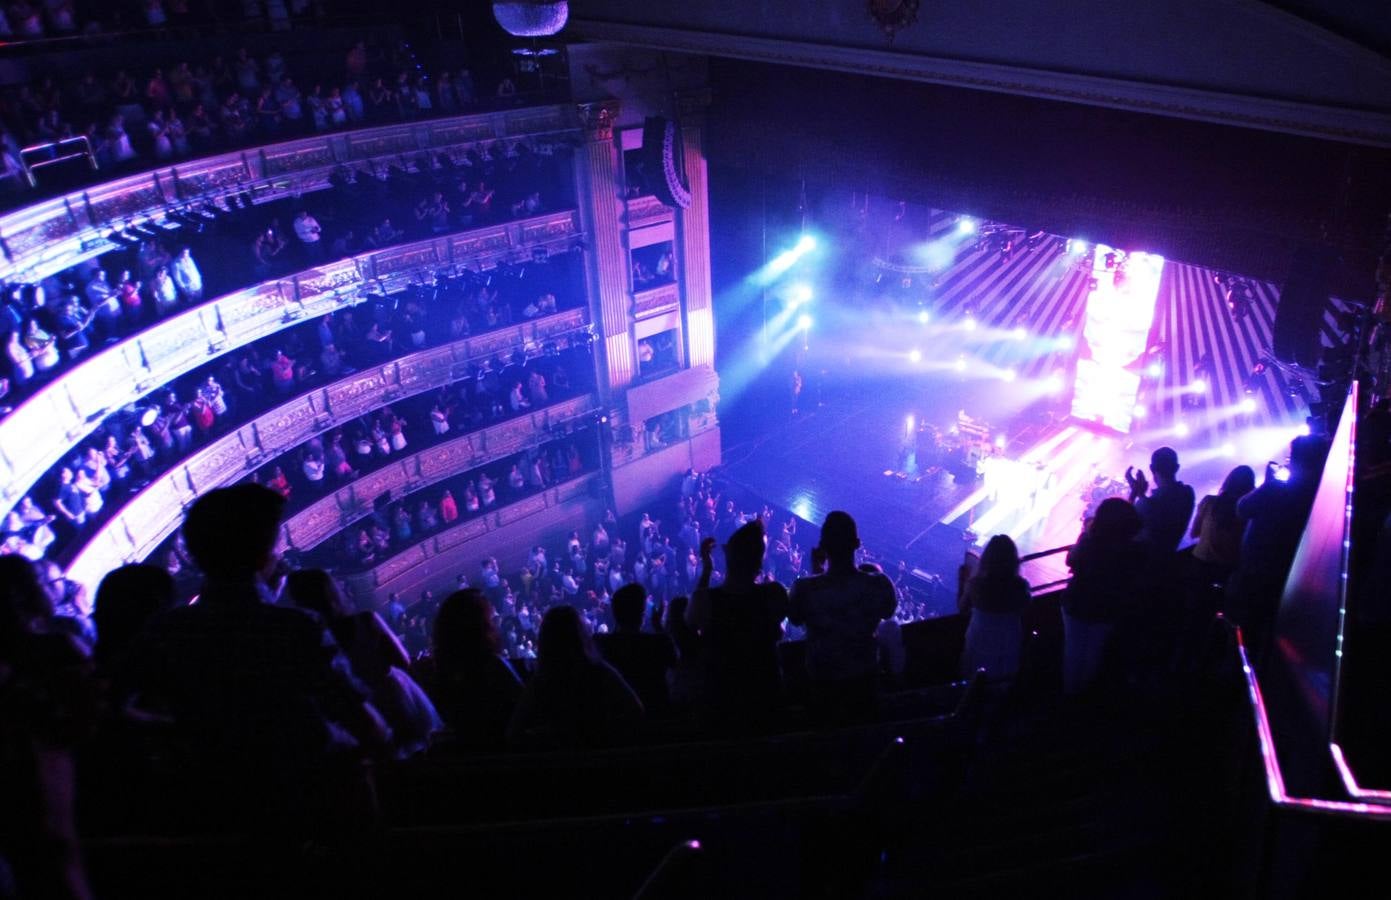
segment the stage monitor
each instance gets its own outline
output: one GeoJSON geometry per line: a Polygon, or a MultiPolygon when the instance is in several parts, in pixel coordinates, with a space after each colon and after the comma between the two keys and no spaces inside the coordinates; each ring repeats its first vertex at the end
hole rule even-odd
{"type": "Polygon", "coordinates": [[[1129,370],[1146,352],[1153,322],[1164,263],[1162,256],[1141,252],[1127,253],[1100,243],[1094,247],[1082,345],[1078,364],[1071,413],[1075,419],[1126,434],[1131,430],[1140,384],[1140,377],[1129,370]]]}

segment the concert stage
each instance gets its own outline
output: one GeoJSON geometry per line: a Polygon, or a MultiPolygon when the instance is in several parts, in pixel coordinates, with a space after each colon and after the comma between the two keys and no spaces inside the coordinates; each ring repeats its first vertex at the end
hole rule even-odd
{"type": "MultiPolygon", "coordinates": [[[[1184,480],[1201,495],[1214,491],[1235,464],[1250,465],[1260,475],[1267,461],[1284,461],[1289,441],[1301,432],[1317,387],[1299,375],[1261,364],[1268,354],[1277,292],[1272,285],[1246,281],[1248,296],[1234,308],[1218,272],[1165,260],[1140,340],[1144,361],[1125,367],[1139,387],[1125,410],[1129,432],[1074,417],[1071,403],[1081,346],[1097,343],[1087,324],[1087,297],[1096,295],[1096,272],[1067,241],[1047,240],[1003,254],[986,243],[960,249],[913,304],[845,294],[820,306],[796,364],[805,381],[794,416],[791,389],[726,423],[725,475],[749,493],[815,524],[836,507],[856,515],[865,547],[887,568],[905,564],[941,576],[951,585],[965,548],[996,533],[1010,533],[1025,555],[1074,542],[1085,510],[1110,492],[1121,492],[1126,466],[1147,466],[1152,449],[1166,445],[1178,449],[1184,480]],[[959,463],[919,465],[919,430],[930,424],[947,439],[963,415],[989,424],[986,440],[998,458],[981,466],[979,479],[959,463]]],[[[1061,554],[1027,565],[1025,574],[1034,585],[1067,576],[1061,554]]],[[[930,233],[944,239],[961,229],[959,216],[935,212],[930,233]]],[[[1331,336],[1337,325],[1330,317],[1323,326],[1331,336]]]]}

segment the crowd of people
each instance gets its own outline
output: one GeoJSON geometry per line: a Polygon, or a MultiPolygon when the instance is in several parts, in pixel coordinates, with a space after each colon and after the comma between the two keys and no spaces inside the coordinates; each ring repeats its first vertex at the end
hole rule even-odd
{"type": "MultiPolygon", "coordinates": [[[[336,545],[308,554],[308,560],[317,560],[339,572],[365,570],[446,529],[594,470],[597,464],[597,443],[593,432],[579,428],[571,434],[453,476],[440,483],[418,490],[372,511],[366,518],[343,531],[336,545]]],[[[289,486],[278,466],[264,485],[288,497],[289,486]]]]}
{"type": "MultiPolygon", "coordinates": [[[[453,159],[433,157],[414,173],[397,166],[358,170],[343,168],[332,176],[332,187],[305,200],[182,211],[174,228],[148,226],[114,235],[123,247],[33,284],[5,286],[0,304],[0,337],[6,348],[0,363],[0,402],[13,406],[85,356],[136,332],[158,320],[225,293],[317,264],[438,233],[538,214],[573,196],[563,158],[546,145],[517,142],[472,148],[453,159]]],[[[556,311],[554,291],[543,291],[512,311],[492,296],[475,299],[479,328],[556,311]]],[[[419,330],[408,320],[401,340],[376,334],[382,352],[415,339],[419,330]]],[[[436,289],[448,293],[466,287],[445,276],[436,289]]],[[[458,314],[450,319],[460,329],[468,327],[458,314]]]]}
{"type": "MultiPolygon", "coordinates": [[[[180,537],[183,556],[201,577],[197,603],[178,603],[172,573],[151,565],[130,565],[107,575],[91,605],[52,563],[2,558],[3,672],[13,690],[45,691],[61,680],[83,700],[104,689],[107,715],[154,715],[182,726],[203,760],[217,760],[217,777],[248,786],[247,800],[286,812],[291,830],[343,810],[345,784],[356,784],[348,759],[408,757],[441,742],[455,752],[609,746],[638,738],[650,722],[678,717],[707,734],[749,734],[775,726],[786,699],[784,641],[802,641],[807,715],[826,725],[873,719],[886,674],[892,673],[894,624],[902,606],[894,582],[876,566],[857,561],[860,543],[854,518],[839,510],[828,514],[804,565],[795,520],[739,511],[708,475],[691,470],[683,477],[669,526],[645,512],[625,525],[613,513],[549,546],[534,546],[514,580],[489,556],[438,602],[429,590],[409,606],[395,594],[378,610],[356,609],[324,569],[289,567],[275,551],[287,496],[274,485],[249,483],[205,493],[189,510],[180,537]]],[[[1073,577],[1062,598],[1062,688],[1070,695],[1148,669],[1160,676],[1190,613],[1223,609],[1247,630],[1253,647],[1268,642],[1279,586],[1293,558],[1327,450],[1322,437],[1302,437],[1293,442],[1288,473],[1270,467],[1259,487],[1249,468],[1235,468],[1218,493],[1197,501],[1169,447],[1154,452],[1148,472],[1127,471],[1130,496],[1104,499],[1069,554],[1073,577]],[[1185,536],[1198,542],[1180,553],[1185,536]]],[[[1032,601],[1012,540],[997,534],[961,581],[959,608],[968,619],[961,668],[1005,679],[1021,674],[1022,616],[1032,601]]],[[[428,529],[446,524],[433,496],[424,523],[408,503],[373,516],[372,528],[428,529]]],[[[43,709],[26,727],[50,726],[43,709]]],[[[84,732],[103,727],[93,712],[84,732]]]]}
{"type": "MultiPolygon", "coordinates": [[[[107,176],[193,156],[340,129],[464,113],[521,102],[517,84],[508,72],[475,75],[466,65],[428,72],[409,42],[402,40],[386,47],[363,39],[333,52],[304,52],[287,58],[278,48],[259,55],[245,45],[228,56],[214,50],[201,59],[175,61],[142,70],[89,71],[73,81],[49,75],[0,91],[0,188],[16,195],[27,189],[20,158],[20,149],[85,136],[98,170],[107,176]]],[[[56,0],[48,6],[63,7],[66,0],[56,0]]],[[[0,9],[0,31],[5,25],[4,11],[0,9]]],[[[22,17],[25,22],[37,21],[37,15],[22,17]]]]}
{"type": "MultiPolygon", "coordinates": [[[[1252,468],[1239,465],[1228,474],[1218,492],[1195,502],[1195,491],[1179,479],[1179,457],[1171,447],[1154,451],[1149,467],[1153,485],[1142,470],[1127,469],[1128,496],[1110,496],[1091,509],[1082,532],[1066,559],[1073,574],[1062,599],[1064,633],[1063,686],[1068,693],[1081,693],[1107,680],[1150,677],[1178,665],[1203,627],[1219,610],[1242,629],[1255,660],[1268,654],[1281,592],[1309,515],[1328,447],[1326,439],[1312,434],[1292,441],[1287,469],[1269,463],[1259,486],[1252,468]]],[[[1019,572],[1019,553],[1010,537],[998,535],[987,543],[976,571],[963,568],[959,606],[970,616],[963,667],[967,672],[980,668],[1010,678],[1020,671],[1024,616],[1031,599],[1019,572]]]]}
{"type": "MultiPolygon", "coordinates": [[[[538,305],[553,310],[583,302],[578,251],[517,267],[505,266],[483,272],[443,273],[437,280],[302,323],[200,368],[151,395],[145,402],[110,415],[5,516],[0,551],[33,558],[67,558],[130,496],[192,451],[288,398],[397,356],[525,319],[538,305]]],[[[474,430],[558,398],[587,390],[594,377],[588,341],[567,335],[545,346],[533,357],[482,360],[406,419],[386,419],[382,412],[322,447],[324,471],[337,484],[362,467],[360,443],[379,453],[374,431],[381,430],[387,449],[405,446],[407,421],[428,422],[435,438],[452,430],[474,430]],[[338,449],[351,461],[344,467],[336,457],[338,449]]],[[[308,478],[304,455],[312,447],[299,448],[300,471],[308,478]]],[[[429,441],[423,428],[417,442],[429,441]]]]}

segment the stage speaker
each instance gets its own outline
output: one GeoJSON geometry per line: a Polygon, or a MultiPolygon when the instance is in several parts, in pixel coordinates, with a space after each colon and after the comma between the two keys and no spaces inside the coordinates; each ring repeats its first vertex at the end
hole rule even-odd
{"type": "Polygon", "coordinates": [[[1272,351],[1276,358],[1284,362],[1310,368],[1316,368],[1321,351],[1320,337],[1323,315],[1329,303],[1329,283],[1336,260],[1336,252],[1328,246],[1304,245],[1296,252],[1289,274],[1281,290],[1272,334],[1272,351]]]}

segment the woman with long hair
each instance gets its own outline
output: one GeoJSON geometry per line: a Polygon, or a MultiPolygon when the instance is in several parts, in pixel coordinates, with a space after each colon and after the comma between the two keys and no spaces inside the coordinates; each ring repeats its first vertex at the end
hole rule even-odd
{"type": "Polygon", "coordinates": [[[984,669],[990,679],[1012,678],[1018,671],[1023,634],[1022,615],[1030,600],[1029,584],[1019,575],[1020,560],[1016,545],[1008,535],[996,535],[990,539],[981,555],[975,572],[964,584],[958,602],[960,612],[969,618],[961,664],[962,674],[968,677],[979,669],[984,669]]]}
{"type": "Polygon", "coordinates": [[[496,623],[493,607],[481,590],[471,588],[452,592],[441,604],[434,623],[430,653],[417,662],[415,672],[432,698],[459,746],[481,750],[499,750],[505,742],[507,727],[522,691],[522,683],[515,670],[502,654],[503,642],[496,623]]]}
{"type": "Polygon", "coordinates": [[[555,606],[545,614],[539,631],[538,671],[522,695],[509,728],[509,738],[516,743],[558,747],[599,746],[617,743],[627,736],[645,712],[635,692],[613,668],[599,658],[584,620],[572,606],[555,606]]]}
{"type": "Polygon", "coordinates": [[[1199,503],[1193,520],[1190,536],[1199,540],[1192,550],[1196,575],[1205,584],[1224,583],[1237,564],[1245,523],[1238,517],[1236,509],[1239,500],[1255,489],[1255,473],[1250,467],[1243,465],[1235,467],[1226,477],[1217,495],[1205,496],[1199,503]]]}

